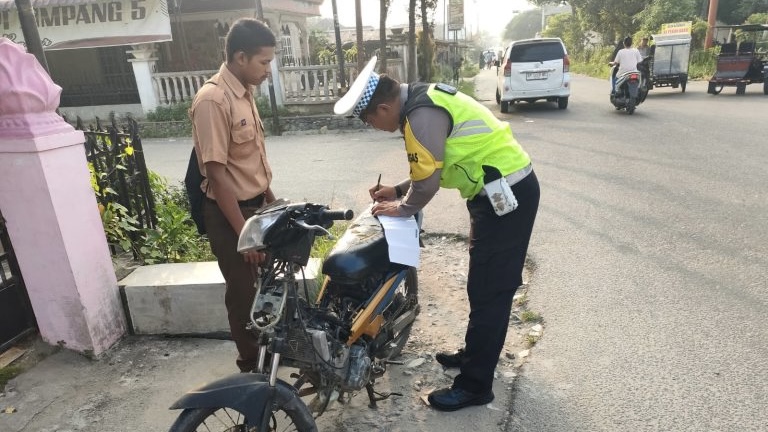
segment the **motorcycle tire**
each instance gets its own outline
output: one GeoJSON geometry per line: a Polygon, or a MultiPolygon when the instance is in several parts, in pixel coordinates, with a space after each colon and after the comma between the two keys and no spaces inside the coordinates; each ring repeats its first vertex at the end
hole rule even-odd
{"type": "Polygon", "coordinates": [[[634,112],[636,108],[634,100],[630,99],[627,103],[626,109],[629,115],[632,115],[634,112]]]}
{"type": "MultiPolygon", "coordinates": [[[[392,338],[383,348],[376,353],[376,357],[381,359],[392,360],[400,355],[408,340],[413,326],[413,321],[392,338]]],[[[396,295],[402,294],[406,302],[411,302],[412,306],[402,312],[400,316],[414,309],[417,316],[420,310],[418,302],[418,283],[417,270],[414,268],[408,268],[405,280],[403,284],[403,292],[396,295]]],[[[392,321],[398,318],[393,316],[392,321]]]]}
{"type": "MultiPolygon", "coordinates": [[[[246,430],[245,415],[235,410],[228,408],[198,408],[194,409],[184,409],[168,432],[186,432],[209,431],[212,426],[218,430],[246,430]]],[[[301,416],[294,407],[290,408],[279,406],[278,411],[274,411],[269,423],[271,430],[306,432],[318,432],[316,425],[299,425],[301,416]]],[[[302,407],[307,408],[302,403],[302,407]]]]}

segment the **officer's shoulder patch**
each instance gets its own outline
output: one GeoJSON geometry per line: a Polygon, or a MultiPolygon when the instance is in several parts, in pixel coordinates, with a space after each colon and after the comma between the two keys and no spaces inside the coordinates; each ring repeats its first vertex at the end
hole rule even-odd
{"type": "Polygon", "coordinates": [[[458,92],[457,88],[448,84],[442,83],[438,83],[435,85],[435,89],[443,92],[449,94],[454,95],[458,92]]]}

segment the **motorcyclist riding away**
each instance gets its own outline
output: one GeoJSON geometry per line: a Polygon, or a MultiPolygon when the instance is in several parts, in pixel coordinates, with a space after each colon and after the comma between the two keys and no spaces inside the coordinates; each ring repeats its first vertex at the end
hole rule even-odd
{"type": "Polygon", "coordinates": [[[615,90],[616,77],[628,72],[637,70],[637,64],[643,61],[643,57],[637,49],[632,47],[632,37],[626,37],[623,41],[624,48],[618,51],[615,57],[614,61],[610,62],[611,67],[612,66],[618,65],[618,70],[614,73],[612,73],[611,80],[611,90],[613,94],[615,90]]]}

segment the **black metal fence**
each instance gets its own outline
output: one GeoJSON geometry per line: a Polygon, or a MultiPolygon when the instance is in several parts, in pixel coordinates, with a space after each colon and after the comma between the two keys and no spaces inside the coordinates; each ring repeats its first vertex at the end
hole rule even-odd
{"type": "MultiPolygon", "coordinates": [[[[138,133],[138,123],[130,118],[125,125],[118,125],[113,115],[109,124],[105,127],[97,117],[95,125],[84,126],[80,118],[78,118],[76,128],[85,132],[85,148],[87,160],[92,166],[93,176],[92,181],[96,182],[98,191],[96,195],[102,210],[116,203],[125,208],[127,215],[138,230],[147,228],[154,229],[158,225],[154,201],[140,137],[138,133]]],[[[140,231],[127,232],[134,243],[140,231]]],[[[114,254],[116,245],[110,245],[114,254]]]]}

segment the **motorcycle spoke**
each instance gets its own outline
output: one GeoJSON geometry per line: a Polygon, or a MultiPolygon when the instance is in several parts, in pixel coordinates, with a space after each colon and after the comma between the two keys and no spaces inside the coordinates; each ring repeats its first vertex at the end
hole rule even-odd
{"type": "Polygon", "coordinates": [[[225,408],[223,408],[213,413],[206,419],[205,419],[197,430],[203,432],[245,432],[244,418],[241,413],[225,408]]]}
{"type": "MultiPolygon", "coordinates": [[[[210,413],[198,422],[196,427],[189,431],[202,432],[256,432],[257,428],[255,426],[248,428],[245,417],[241,412],[227,408],[221,408],[210,413]]],[[[298,428],[288,413],[281,410],[271,414],[268,427],[268,432],[284,432],[297,431],[298,428]]]]}

